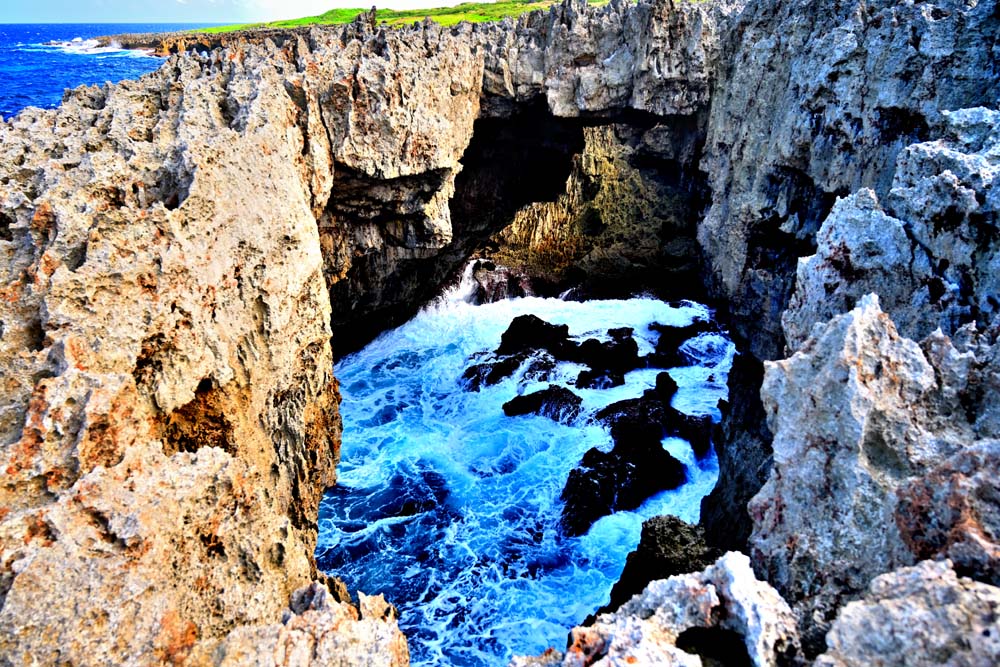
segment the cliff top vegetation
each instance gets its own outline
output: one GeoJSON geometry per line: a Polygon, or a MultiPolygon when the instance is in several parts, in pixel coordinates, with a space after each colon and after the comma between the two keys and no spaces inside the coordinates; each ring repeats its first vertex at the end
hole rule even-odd
{"type": "MultiPolygon", "coordinates": [[[[463,3],[454,6],[424,9],[404,10],[378,9],[376,15],[378,22],[390,25],[402,25],[429,18],[443,25],[453,25],[463,21],[476,22],[497,21],[535,10],[544,10],[557,3],[559,0],[503,0],[496,2],[463,3]]],[[[345,8],[332,10],[316,16],[262,23],[238,24],[214,27],[198,31],[205,33],[221,33],[239,30],[266,28],[289,28],[312,25],[346,24],[350,22],[361,13],[368,10],[361,8],[345,8]]],[[[588,0],[588,4],[598,6],[607,4],[608,0],[588,0]]]]}

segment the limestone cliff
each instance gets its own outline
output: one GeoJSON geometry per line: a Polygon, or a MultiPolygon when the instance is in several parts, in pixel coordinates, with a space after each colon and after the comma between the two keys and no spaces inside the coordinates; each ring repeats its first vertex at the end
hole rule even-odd
{"type": "MultiPolygon", "coordinates": [[[[385,30],[363,16],[353,25],[199,43],[140,81],[72,90],[57,111],[27,110],[0,128],[0,464],[0,664],[303,664],[337,655],[342,664],[404,664],[407,652],[390,608],[362,596],[359,611],[329,596],[312,562],[318,497],[335,479],[340,429],[332,360],[407,317],[489,238],[511,257],[559,249],[567,274],[643,288],[686,278],[729,307],[734,332],[749,355],[732,375],[734,405],[720,431],[721,480],[703,515],[709,540],[750,551],[755,571],[788,600],[791,611],[731,556],[701,574],[650,589],[685,588],[705,604],[700,628],[713,628],[729,582],[741,581],[768,606],[732,607],[730,623],[759,663],[788,662],[800,637],[806,651],[831,664],[849,664],[863,653],[844,639],[868,618],[906,624],[886,606],[948,594],[976,628],[999,583],[996,482],[999,379],[997,334],[997,114],[1000,13],[995,2],[614,2],[599,9],[572,2],[497,24],[385,30]],[[756,642],[760,622],[780,625],[780,641],[756,642]],[[960,578],[937,566],[909,567],[927,558],[950,559],[960,578]]],[[[633,656],[618,630],[659,631],[645,619],[660,612],[639,599],[583,639],[633,656]]],[[[962,645],[961,631],[946,614],[932,616],[942,645],[962,645]]]]}

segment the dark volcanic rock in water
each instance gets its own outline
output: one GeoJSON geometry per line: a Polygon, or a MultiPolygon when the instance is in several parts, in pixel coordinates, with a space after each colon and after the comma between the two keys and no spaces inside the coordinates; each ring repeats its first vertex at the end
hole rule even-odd
{"type": "Polygon", "coordinates": [[[469,391],[479,391],[483,385],[493,385],[512,375],[529,359],[535,357],[525,375],[542,381],[558,360],[586,364],[591,368],[581,372],[576,383],[577,387],[602,389],[624,385],[624,373],[639,367],[645,362],[638,356],[638,345],[633,337],[634,329],[627,327],[608,329],[609,341],[601,341],[591,337],[580,344],[570,339],[568,325],[554,325],[530,314],[516,317],[502,336],[500,345],[495,353],[499,358],[470,366],[463,374],[463,379],[469,391]]]}
{"type": "Polygon", "coordinates": [[[722,555],[722,551],[708,546],[705,542],[703,530],[700,526],[691,525],[674,516],[656,516],[643,523],[640,541],[635,551],[629,554],[622,575],[611,591],[610,601],[589,617],[585,625],[591,624],[596,615],[615,611],[624,603],[643,590],[650,581],[701,570],[708,566],[722,555]]]}
{"type": "Polygon", "coordinates": [[[683,343],[703,333],[720,331],[718,325],[711,321],[705,320],[697,320],[688,325],[682,326],[663,325],[658,323],[650,324],[650,329],[660,334],[655,351],[647,360],[651,365],[667,368],[690,365],[697,362],[681,351],[683,343]]]}
{"type": "Polygon", "coordinates": [[[608,330],[611,341],[601,341],[592,338],[584,341],[574,350],[570,350],[572,356],[569,360],[587,364],[593,370],[610,371],[616,373],[623,373],[638,368],[641,364],[638,353],[638,345],[633,337],[633,330],[628,327],[608,330]]]}
{"type": "Polygon", "coordinates": [[[503,405],[503,411],[508,416],[516,416],[530,414],[536,414],[548,417],[556,421],[568,424],[574,421],[580,415],[582,399],[567,388],[556,385],[551,385],[545,389],[525,395],[518,396],[503,405]]]}
{"type": "Polygon", "coordinates": [[[479,391],[482,387],[496,384],[513,374],[529,357],[527,352],[517,354],[471,366],[464,371],[462,378],[468,391],[479,391]]]}
{"type": "Polygon", "coordinates": [[[688,441],[699,458],[706,456],[711,446],[711,436],[713,425],[710,417],[687,415],[670,406],[670,399],[678,386],[667,373],[660,373],[657,378],[657,388],[645,391],[641,398],[624,400],[611,404],[597,413],[594,418],[614,428],[618,425],[630,425],[636,427],[646,425],[659,427],[663,436],[675,436],[688,441]]]}
{"type": "Polygon", "coordinates": [[[561,495],[564,505],[561,522],[565,535],[574,536],[585,534],[597,519],[619,510],[634,510],[655,493],[680,486],[686,479],[685,467],[662,447],[662,430],[656,425],[621,423],[611,428],[615,445],[610,453],[593,448],[583,455],[581,466],[571,472],[561,495]]]}
{"type": "Polygon", "coordinates": [[[497,355],[508,355],[533,350],[547,350],[558,358],[566,358],[570,349],[575,348],[575,344],[569,340],[569,330],[568,325],[556,325],[548,323],[534,315],[529,314],[516,317],[501,337],[501,343],[496,351],[497,355]]]}
{"type": "Polygon", "coordinates": [[[479,391],[482,386],[494,385],[511,376],[527,361],[528,365],[524,373],[524,378],[534,381],[545,381],[555,366],[556,362],[552,356],[544,352],[538,353],[533,355],[527,351],[485,362],[471,366],[464,371],[462,378],[466,389],[470,391],[479,391]]]}
{"type": "Polygon", "coordinates": [[[606,389],[623,385],[625,382],[623,373],[611,371],[600,371],[586,370],[580,372],[574,384],[579,388],[602,389],[606,389]]]}

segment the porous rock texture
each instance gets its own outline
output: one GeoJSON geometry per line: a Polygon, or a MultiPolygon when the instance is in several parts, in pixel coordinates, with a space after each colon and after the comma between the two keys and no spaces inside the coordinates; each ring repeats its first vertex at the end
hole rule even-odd
{"type": "MultiPolygon", "coordinates": [[[[567,268],[654,281],[659,267],[689,271],[676,261],[698,241],[708,292],[728,302],[733,332],[747,356],[730,396],[753,399],[729,409],[721,428],[720,487],[706,502],[705,535],[716,545],[750,548],[755,570],[791,602],[808,656],[827,650],[823,635],[840,612],[848,629],[873,578],[924,559],[948,559],[974,586],[924,567],[891,576],[991,599],[998,579],[997,440],[1000,423],[1000,348],[997,344],[997,114],[1000,13],[994,0],[614,2],[600,9],[576,2],[495,24],[379,29],[369,15],[346,27],[234,36],[224,44],[192,38],[196,53],[175,56],[140,81],[72,90],[59,110],[29,110],[0,126],[0,542],[0,664],[300,663],[351,646],[344,664],[399,664],[407,659],[390,610],[362,597],[360,615],[312,587],[317,500],[335,478],[340,429],[332,360],[411,314],[488,239],[524,253],[569,248],[567,268]]],[[[747,639],[747,652],[762,665],[792,657],[767,647],[796,645],[784,604],[729,556],[705,574],[656,585],[693,596],[702,627],[724,606],[729,630],[747,639]],[[724,605],[745,594],[765,602],[752,608],[724,605]]],[[[626,604],[601,632],[579,634],[581,647],[612,647],[603,660],[640,656],[695,662],[646,622],[660,612],[650,600],[626,604]]],[[[926,631],[966,641],[969,628],[928,612],[926,631]]],[[[847,630],[833,630],[829,658],[850,664],[847,630]]],[[[592,663],[571,650],[566,664],[592,663]]]]}
{"type": "MultiPolygon", "coordinates": [[[[327,100],[323,119],[319,99],[349,100],[320,86],[336,86],[349,70],[312,77],[324,59],[323,50],[359,49],[360,40],[312,48],[303,41],[284,51],[247,44],[245,50],[175,58],[150,77],[112,87],[78,89],[58,111],[28,111],[0,128],[2,134],[3,282],[3,392],[0,509],[0,655],[5,663],[151,664],[204,655],[236,629],[276,623],[292,591],[318,577],[312,558],[319,495],[334,482],[339,446],[338,391],[332,372],[329,300],[318,220],[333,185],[333,160],[395,174],[454,156],[447,144],[394,128],[414,124],[413,107],[396,103],[394,112],[343,112],[327,100]],[[384,161],[367,144],[381,131],[386,137],[384,161]]],[[[426,97],[444,96],[472,122],[478,93],[462,97],[461,82],[480,75],[468,48],[453,71],[426,64],[435,73],[417,88],[426,97]]],[[[426,132],[451,133],[441,121],[415,123],[426,132]]],[[[363,97],[363,72],[352,87],[363,97]]],[[[386,101],[353,98],[358,106],[386,101]]],[[[349,618],[336,626],[350,633],[349,618]]],[[[418,108],[444,107],[424,100],[418,108]]]]}
{"type": "MultiPolygon", "coordinates": [[[[995,407],[978,404],[978,393],[965,393],[985,379],[974,366],[974,353],[940,335],[926,341],[927,350],[899,335],[890,318],[881,311],[875,295],[863,298],[852,312],[834,318],[789,359],[768,364],[762,394],[774,440],[774,470],[749,507],[755,526],[749,542],[758,570],[797,606],[807,633],[824,633],[842,603],[862,592],[874,576],[925,557],[945,556],[944,548],[955,546],[961,554],[963,538],[973,535],[968,567],[988,571],[990,559],[998,554],[997,494],[949,494],[924,478],[935,474],[956,484],[978,486],[969,456],[984,464],[996,456],[996,433],[980,433],[967,421],[965,403],[972,415],[995,407]],[[923,535],[931,526],[945,535],[923,535]],[[913,498],[901,506],[900,494],[913,498]]],[[[806,638],[819,643],[822,636],[806,638]]]]}
{"type": "Polygon", "coordinates": [[[818,229],[836,198],[870,187],[879,198],[889,194],[898,154],[912,144],[938,138],[945,111],[981,106],[996,107],[1000,83],[995,75],[999,19],[994,2],[941,1],[932,3],[880,0],[860,2],[763,1],[751,2],[728,27],[719,76],[713,89],[702,170],[707,173],[713,201],[697,231],[719,293],[730,297],[735,323],[751,350],[760,360],[781,357],[784,343],[780,318],[792,292],[797,256],[812,254],[818,229]]]}
{"type": "Polygon", "coordinates": [[[774,468],[768,481],[749,505],[754,530],[749,542],[758,572],[785,594],[800,616],[806,652],[822,651],[825,634],[842,604],[861,595],[875,575],[928,558],[951,558],[958,573],[994,584],[1000,581],[1000,501],[994,480],[997,463],[1000,375],[997,341],[997,209],[998,117],[994,111],[979,107],[941,112],[935,139],[909,145],[898,154],[891,186],[882,198],[869,187],[838,200],[819,228],[816,254],[799,259],[794,295],[782,318],[788,345],[797,353],[782,362],[768,363],[761,393],[774,437],[774,468]]]}
{"type": "Polygon", "coordinates": [[[702,655],[721,659],[723,664],[751,664],[760,667],[794,664],[799,650],[794,616],[782,597],[767,584],[756,579],[746,555],[731,551],[702,571],[654,581],[614,613],[599,615],[592,626],[573,628],[565,655],[554,650],[536,658],[519,658],[512,661],[511,667],[553,666],[574,667],[594,666],[603,667],[634,665],[701,667],[702,655]]]}
{"type": "MultiPolygon", "coordinates": [[[[28,110],[0,127],[0,222],[3,403],[0,421],[4,475],[0,500],[0,663],[123,664],[210,662],[257,653],[266,665],[280,644],[290,662],[306,636],[356,635],[357,663],[397,664],[406,659],[391,615],[374,635],[346,609],[302,614],[275,627],[293,592],[318,577],[312,557],[317,503],[324,488],[334,483],[340,431],[331,341],[346,348],[416,308],[480,241],[500,228],[467,213],[453,225],[450,202],[482,99],[496,103],[487,114],[503,117],[542,94],[558,117],[631,108],[670,114],[704,103],[715,40],[703,38],[727,8],[616,3],[598,13],[572,3],[502,25],[445,29],[427,22],[403,31],[377,29],[368,16],[347,27],[231,39],[222,51],[200,46],[138,81],[71,91],[57,111],[28,110]]],[[[474,178],[459,201],[475,200],[474,178]]]]}
{"type": "Polygon", "coordinates": [[[925,561],[916,566],[902,569],[876,578],[862,600],[850,603],[843,610],[828,635],[829,650],[816,660],[817,667],[846,667],[850,665],[896,665],[904,667],[919,667],[935,665],[994,665],[1000,663],[1000,631],[996,620],[1000,611],[1000,589],[957,576],[947,560],[942,562],[925,561]]]}

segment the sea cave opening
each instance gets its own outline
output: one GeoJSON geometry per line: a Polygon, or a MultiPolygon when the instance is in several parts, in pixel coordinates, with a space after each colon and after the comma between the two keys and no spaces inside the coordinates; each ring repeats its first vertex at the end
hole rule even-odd
{"type": "Polygon", "coordinates": [[[696,523],[702,498],[714,487],[719,468],[709,435],[719,418],[735,347],[710,306],[680,298],[704,299],[694,228],[706,198],[703,177],[696,171],[703,119],[620,115],[604,118],[554,118],[541,101],[478,119],[449,203],[452,239],[432,252],[421,242],[422,210],[449,176],[441,172],[384,182],[341,168],[326,214],[324,252],[347,247],[353,254],[346,280],[330,280],[344,435],[338,485],[328,491],[320,508],[317,565],[355,590],[383,595],[398,608],[414,664],[501,665],[515,654],[536,654],[563,643],[567,630],[605,604],[646,519],[668,513],[696,523]],[[506,268],[508,285],[524,278],[526,288],[484,298],[484,275],[506,268]],[[381,251],[356,252],[349,244],[375,230],[386,243],[381,251]]]}

